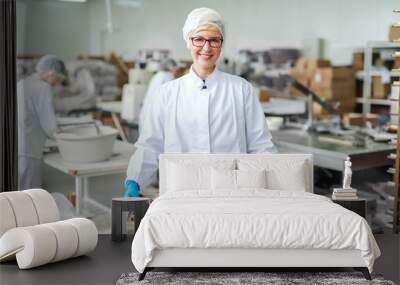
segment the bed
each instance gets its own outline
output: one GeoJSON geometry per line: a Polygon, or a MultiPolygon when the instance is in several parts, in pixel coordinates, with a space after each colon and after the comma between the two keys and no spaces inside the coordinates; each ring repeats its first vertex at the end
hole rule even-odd
{"type": "Polygon", "coordinates": [[[138,279],[143,279],[147,271],[154,268],[189,267],[234,267],[239,268],[272,267],[351,267],[362,271],[366,279],[370,279],[374,261],[381,254],[369,227],[364,218],[332,202],[329,198],[313,194],[313,166],[312,155],[304,154],[161,154],[160,159],[160,196],[153,202],[139,226],[132,244],[132,261],[136,269],[141,273],[138,279]]]}

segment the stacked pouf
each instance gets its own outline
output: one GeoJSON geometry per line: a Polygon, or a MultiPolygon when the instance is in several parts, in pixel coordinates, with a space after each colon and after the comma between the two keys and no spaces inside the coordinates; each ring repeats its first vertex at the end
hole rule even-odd
{"type": "Polygon", "coordinates": [[[53,198],[47,191],[40,189],[32,189],[23,191],[7,192],[0,193],[0,214],[1,218],[0,229],[0,262],[16,259],[20,269],[26,269],[83,255],[95,249],[98,239],[98,232],[96,227],[93,222],[85,218],[75,218],[63,221],[59,221],[60,217],[58,208],[53,198]]]}

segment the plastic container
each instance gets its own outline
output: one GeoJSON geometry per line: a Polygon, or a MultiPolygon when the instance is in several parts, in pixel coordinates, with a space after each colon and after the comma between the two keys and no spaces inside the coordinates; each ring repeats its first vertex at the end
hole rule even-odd
{"type": "Polygon", "coordinates": [[[109,159],[112,154],[113,148],[118,131],[117,130],[107,126],[99,126],[100,132],[99,134],[94,126],[88,125],[81,126],[70,126],[67,128],[62,128],[62,131],[54,135],[57,142],[60,153],[64,160],[68,162],[79,163],[89,163],[103,161],[109,159]]]}

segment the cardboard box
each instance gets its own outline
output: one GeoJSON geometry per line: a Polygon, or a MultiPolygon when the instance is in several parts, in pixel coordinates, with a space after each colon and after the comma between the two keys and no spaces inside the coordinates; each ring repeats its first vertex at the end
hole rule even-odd
{"type": "Polygon", "coordinates": [[[307,69],[307,64],[308,62],[306,58],[299,58],[296,62],[292,70],[293,70],[299,73],[305,73],[307,69]]]}
{"type": "Polygon", "coordinates": [[[393,69],[400,69],[400,57],[398,56],[397,55],[394,59],[394,62],[393,69]]]}
{"type": "MultiPolygon", "coordinates": [[[[341,100],[328,100],[328,103],[330,103],[333,105],[339,103],[338,110],[339,108],[340,113],[345,114],[343,113],[353,112],[355,108],[356,104],[356,100],[354,99],[345,99],[341,100]]],[[[332,115],[326,111],[322,108],[322,106],[317,103],[313,103],[313,114],[316,118],[320,118],[328,116],[332,115]]]]}
{"type": "Polygon", "coordinates": [[[343,117],[343,124],[346,126],[357,126],[361,127],[365,126],[365,118],[363,114],[361,113],[345,113],[343,117]]]}
{"type": "Polygon", "coordinates": [[[294,87],[290,84],[289,84],[288,88],[288,92],[291,96],[295,97],[306,96],[296,88],[294,87]]]}
{"type": "Polygon", "coordinates": [[[367,114],[365,115],[361,113],[345,113],[343,116],[343,122],[345,126],[356,126],[363,127],[365,126],[367,121],[371,122],[372,126],[377,126],[379,123],[379,115],[377,114],[367,114]]]}
{"type": "Polygon", "coordinates": [[[369,113],[370,114],[366,114],[365,119],[367,121],[371,122],[371,124],[375,127],[379,125],[379,121],[380,117],[379,114],[375,114],[369,113]]]}
{"type": "Polygon", "coordinates": [[[353,69],[357,70],[363,70],[364,66],[364,53],[362,52],[355,52],[354,54],[353,52],[352,65],[353,69]]]}
{"type": "Polygon", "coordinates": [[[315,88],[340,88],[344,89],[347,88],[351,89],[351,90],[355,88],[356,83],[355,79],[341,79],[343,80],[338,79],[336,80],[319,80],[321,81],[312,80],[310,84],[310,87],[315,88]]]}
{"type": "Polygon", "coordinates": [[[389,34],[389,41],[393,42],[400,41],[400,25],[393,25],[390,27],[389,34]]]}
{"type": "Polygon", "coordinates": [[[310,86],[310,80],[306,75],[306,73],[302,73],[296,70],[291,70],[290,72],[290,76],[305,86],[308,87],[310,86]]]}
{"type": "Polygon", "coordinates": [[[304,74],[307,78],[311,79],[312,77],[315,73],[318,68],[326,67],[330,67],[331,65],[330,61],[329,60],[319,59],[313,59],[301,58],[299,59],[298,59],[295,65],[292,69],[292,71],[296,74],[300,74],[304,76],[304,74]]]}
{"type": "Polygon", "coordinates": [[[356,106],[356,99],[354,98],[349,98],[351,99],[340,100],[339,103],[340,103],[339,108],[340,111],[343,115],[343,113],[354,112],[354,110],[356,106]]]}
{"type": "Polygon", "coordinates": [[[390,84],[386,84],[382,82],[382,77],[380,76],[373,76],[372,79],[372,98],[377,99],[383,99],[387,97],[389,95],[390,91],[390,84]]]}
{"type": "Polygon", "coordinates": [[[272,91],[271,91],[267,89],[261,88],[257,88],[256,91],[256,95],[258,98],[260,102],[268,102],[272,96],[272,91]]]}
{"type": "Polygon", "coordinates": [[[319,82],[322,81],[341,80],[348,79],[354,80],[355,76],[355,71],[350,67],[326,67],[322,68],[318,68],[314,76],[313,81],[319,82]]]}
{"type": "MultiPolygon", "coordinates": [[[[356,71],[363,70],[364,68],[364,53],[362,52],[355,52],[353,53],[352,64],[352,68],[356,71]]],[[[376,61],[380,58],[380,53],[378,52],[373,52],[372,57],[372,64],[374,65],[376,61]]]]}
{"type": "Polygon", "coordinates": [[[337,84],[330,86],[311,85],[311,90],[315,92],[318,96],[328,99],[334,100],[341,99],[339,100],[346,99],[353,99],[356,97],[355,90],[355,82],[351,81],[348,81],[337,84]]]}
{"type": "Polygon", "coordinates": [[[311,79],[315,74],[319,68],[330,67],[331,65],[330,61],[329,60],[319,59],[309,59],[307,62],[307,68],[306,73],[307,77],[311,79]]]}

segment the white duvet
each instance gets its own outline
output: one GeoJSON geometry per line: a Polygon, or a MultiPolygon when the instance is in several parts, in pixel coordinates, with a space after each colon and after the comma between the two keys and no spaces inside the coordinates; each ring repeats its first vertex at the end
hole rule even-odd
{"type": "Polygon", "coordinates": [[[319,249],[359,249],[367,267],[372,271],[374,260],[380,256],[380,251],[365,219],[354,213],[334,203],[325,197],[305,192],[277,191],[253,189],[239,191],[212,193],[192,191],[173,192],[162,195],[153,202],[142,221],[134,238],[132,246],[132,261],[136,269],[141,273],[152,258],[155,249],[176,248],[260,248],[319,249]]]}

